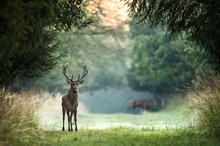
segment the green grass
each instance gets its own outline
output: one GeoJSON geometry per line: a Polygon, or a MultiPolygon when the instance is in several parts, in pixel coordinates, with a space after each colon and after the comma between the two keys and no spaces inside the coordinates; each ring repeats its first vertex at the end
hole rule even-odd
{"type": "MultiPolygon", "coordinates": [[[[55,131],[50,128],[49,127],[50,131],[45,131],[45,140],[43,140],[48,142],[40,144],[42,145],[65,146],[69,145],[80,146],[158,146],[190,146],[216,146],[220,145],[220,140],[210,136],[208,136],[201,132],[202,130],[195,129],[190,127],[191,119],[191,112],[187,107],[185,99],[176,97],[169,101],[170,104],[163,110],[159,112],[155,112],[151,113],[148,112],[140,115],[135,115],[131,113],[103,114],[79,113],[78,118],[78,126],[81,127],[78,132],[64,132],[60,131],[61,120],[55,121],[56,125],[54,127],[55,131]]],[[[60,118],[60,112],[58,111],[56,117],[60,118]]],[[[51,118],[54,120],[55,118],[51,118]]]]}
{"type": "Polygon", "coordinates": [[[52,131],[48,131],[45,133],[46,137],[45,141],[48,143],[42,143],[41,146],[47,145],[60,146],[74,145],[75,146],[147,146],[186,146],[216,146],[220,145],[220,141],[217,139],[205,136],[199,133],[194,132],[197,130],[177,129],[165,129],[161,130],[149,129],[143,129],[121,128],[110,128],[112,129],[98,130],[81,130],[77,132],[70,132],[52,131]]]}
{"type": "Polygon", "coordinates": [[[43,109],[44,114],[40,117],[46,117],[46,122],[49,122],[52,126],[47,125],[46,127],[36,119],[36,115],[40,114],[42,110],[38,110],[39,104],[36,100],[38,97],[28,94],[16,95],[16,98],[11,98],[11,96],[5,97],[1,97],[0,119],[1,123],[0,128],[0,146],[72,146],[130,146],[177,146],[216,146],[220,145],[220,140],[212,136],[207,136],[207,133],[201,129],[190,127],[190,111],[188,110],[184,99],[173,99],[168,103],[170,103],[163,111],[150,113],[148,112],[140,115],[136,115],[129,113],[105,114],[78,113],[78,120],[79,132],[73,132],[61,131],[62,119],[60,111],[60,105],[56,107],[51,100],[46,103],[47,114],[43,109]],[[53,110],[49,110],[51,105],[52,103],[53,110]],[[8,98],[12,99],[8,102],[8,98]],[[30,98],[31,95],[35,98],[30,98]],[[33,114],[37,111],[38,114],[33,114]]]}

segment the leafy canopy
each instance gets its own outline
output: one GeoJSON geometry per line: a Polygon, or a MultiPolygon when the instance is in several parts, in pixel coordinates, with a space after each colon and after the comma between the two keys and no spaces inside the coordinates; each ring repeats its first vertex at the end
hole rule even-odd
{"type": "Polygon", "coordinates": [[[57,54],[57,44],[56,36],[61,32],[70,30],[72,25],[73,27],[80,28],[88,25],[92,20],[86,17],[86,12],[83,5],[82,6],[82,1],[53,0],[16,0],[12,1],[2,0],[0,8],[0,47],[0,60],[1,64],[0,69],[0,84],[8,84],[16,78],[41,76],[49,71],[55,65],[62,55],[57,54]]]}
{"type": "Polygon", "coordinates": [[[140,22],[146,23],[150,22],[151,24],[156,25],[160,24],[162,25],[166,24],[168,30],[172,35],[179,34],[184,32],[187,35],[188,39],[195,42],[200,46],[204,47],[208,53],[207,57],[210,63],[216,65],[216,69],[220,72],[220,11],[220,0],[135,0],[129,1],[125,0],[129,7],[130,16],[133,17],[138,18],[140,22]]]}
{"type": "Polygon", "coordinates": [[[189,42],[183,40],[179,38],[171,38],[165,34],[166,32],[158,28],[136,26],[133,22],[130,26],[131,32],[130,36],[132,40],[133,40],[131,44],[132,49],[131,54],[131,71],[132,73],[129,78],[132,87],[137,90],[143,90],[156,89],[156,92],[171,92],[175,88],[182,88],[182,85],[189,84],[195,75],[197,71],[200,67],[196,61],[205,64],[205,60],[202,58],[203,52],[189,42]]]}

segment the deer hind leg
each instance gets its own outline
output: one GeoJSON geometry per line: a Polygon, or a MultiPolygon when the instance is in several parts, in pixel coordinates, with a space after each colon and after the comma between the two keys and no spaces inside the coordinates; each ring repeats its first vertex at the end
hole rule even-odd
{"type": "Polygon", "coordinates": [[[74,119],[75,127],[75,131],[79,130],[77,128],[77,110],[75,110],[74,113],[74,119]]]}
{"type": "Polygon", "coordinates": [[[64,125],[65,119],[65,110],[66,109],[62,108],[63,120],[63,124],[62,131],[65,131],[64,125]]]}
{"type": "Polygon", "coordinates": [[[145,104],[144,103],[143,108],[142,114],[146,112],[147,112],[147,105],[145,104]]]}

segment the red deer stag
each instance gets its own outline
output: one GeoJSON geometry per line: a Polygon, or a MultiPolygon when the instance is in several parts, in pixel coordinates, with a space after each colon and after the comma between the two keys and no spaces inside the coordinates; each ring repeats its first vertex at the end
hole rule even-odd
{"type": "Polygon", "coordinates": [[[79,89],[78,91],[78,86],[84,82],[83,78],[88,74],[88,70],[86,66],[83,66],[83,74],[81,78],[79,73],[78,78],[75,82],[73,79],[73,75],[71,79],[66,75],[67,64],[66,66],[63,66],[63,73],[66,78],[67,83],[70,84],[70,88],[68,93],[62,97],[62,105],[63,121],[63,125],[62,129],[63,131],[65,130],[64,126],[65,116],[65,112],[67,112],[68,122],[68,131],[73,131],[72,126],[72,117],[74,113],[75,132],[76,130],[77,132],[77,115],[78,99],[79,89]]]}
{"type": "Polygon", "coordinates": [[[144,111],[149,110],[152,108],[156,107],[157,105],[157,103],[155,99],[153,98],[149,98],[151,99],[135,99],[130,101],[129,105],[128,110],[130,109],[134,109],[133,110],[138,107],[142,108],[144,111]]]}

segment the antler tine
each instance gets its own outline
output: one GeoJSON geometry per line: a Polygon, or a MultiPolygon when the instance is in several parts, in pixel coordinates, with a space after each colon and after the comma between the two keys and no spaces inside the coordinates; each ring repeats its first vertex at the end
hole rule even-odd
{"type": "Polygon", "coordinates": [[[80,79],[80,74],[78,74],[78,82],[80,79]]]}
{"type": "Polygon", "coordinates": [[[82,80],[88,73],[88,70],[86,65],[83,65],[83,74],[81,78],[80,79],[80,75],[78,76],[78,80],[82,80]]]}
{"type": "Polygon", "coordinates": [[[68,66],[68,63],[67,65],[63,65],[63,73],[66,78],[70,81],[72,80],[66,75],[66,70],[68,66]]]}
{"type": "Polygon", "coordinates": [[[78,78],[77,82],[78,81],[79,81],[83,79],[87,74],[88,73],[88,69],[87,69],[86,65],[83,65],[83,73],[81,78],[79,73],[78,78]]]}

